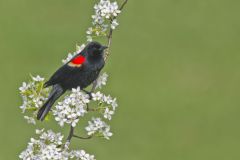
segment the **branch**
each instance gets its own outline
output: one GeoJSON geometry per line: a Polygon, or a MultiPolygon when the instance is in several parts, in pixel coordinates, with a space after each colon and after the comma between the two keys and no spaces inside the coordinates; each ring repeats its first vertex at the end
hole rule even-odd
{"type": "MultiPolygon", "coordinates": [[[[105,63],[110,54],[110,49],[112,42],[113,29],[111,27],[108,35],[107,37],[108,41],[107,48],[108,46],[108,48],[105,53],[104,58],[105,63]]],[[[72,138],[75,137],[73,138],[84,139],[90,139],[94,136],[82,137],[78,136],[74,134],[74,127],[71,126],[69,134],[67,139],[67,143],[70,143],[72,138]]],[[[122,4],[119,9],[120,10],[122,11],[127,3],[128,1],[129,0],[125,0],[122,4]]],[[[95,90],[96,86],[96,80],[93,84],[91,91],[91,93],[95,90]]],[[[116,17],[115,17],[109,21],[111,22],[109,23],[112,23],[115,18],[116,20],[116,17]]],[[[88,105],[87,107],[89,111],[94,111],[90,109],[89,109],[88,105]]]]}
{"type": "MultiPolygon", "coordinates": [[[[110,53],[110,49],[112,42],[113,29],[111,27],[109,33],[107,37],[108,38],[108,42],[107,46],[108,48],[105,53],[104,60],[106,63],[108,56],[109,58],[110,53]]],[[[121,6],[120,6],[119,10],[123,10],[124,6],[127,4],[128,0],[125,0],[121,6]]],[[[110,22],[112,23],[113,20],[117,18],[115,16],[113,19],[112,18],[110,22]]]]}
{"type": "Polygon", "coordinates": [[[74,135],[74,127],[71,126],[70,131],[68,136],[67,141],[68,142],[70,143],[72,138],[74,135]]]}
{"type": "Polygon", "coordinates": [[[122,5],[121,4],[120,10],[123,10],[124,6],[127,4],[128,0],[125,0],[122,5]]]}
{"type": "Polygon", "coordinates": [[[87,140],[85,139],[90,139],[94,136],[82,137],[75,135],[73,135],[74,138],[83,139],[87,140]]]}

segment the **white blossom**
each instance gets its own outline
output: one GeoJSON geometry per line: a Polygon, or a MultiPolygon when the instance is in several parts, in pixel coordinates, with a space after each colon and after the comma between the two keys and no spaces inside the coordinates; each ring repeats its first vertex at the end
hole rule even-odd
{"type": "Polygon", "coordinates": [[[44,78],[43,78],[38,75],[36,77],[32,77],[33,80],[37,82],[39,82],[44,81],[44,78]]]}
{"type": "Polygon", "coordinates": [[[106,130],[103,130],[102,134],[104,135],[102,136],[108,140],[110,139],[110,137],[114,134],[110,132],[110,126],[108,126],[104,129],[106,130]]]}
{"type": "Polygon", "coordinates": [[[74,157],[78,159],[85,160],[95,160],[94,155],[91,155],[87,153],[83,150],[78,150],[80,151],[72,151],[71,153],[71,157],[74,157]]]}
{"type": "Polygon", "coordinates": [[[103,24],[105,20],[104,19],[101,15],[97,14],[96,15],[92,15],[93,22],[93,26],[94,25],[98,24],[99,25],[103,24]]]}
{"type": "Polygon", "coordinates": [[[27,106],[28,102],[27,98],[24,96],[22,96],[23,102],[23,104],[19,107],[22,111],[22,113],[25,113],[28,108],[27,106]]]}
{"type": "Polygon", "coordinates": [[[110,95],[106,96],[104,94],[103,98],[103,102],[108,103],[106,104],[111,104],[112,102],[113,101],[111,96],[110,95]]]}
{"type": "Polygon", "coordinates": [[[92,42],[93,40],[92,36],[88,35],[90,36],[87,36],[87,40],[88,42],[92,42]]]}
{"type": "Polygon", "coordinates": [[[97,109],[100,109],[100,112],[103,108],[104,109],[103,114],[102,112],[104,118],[109,119],[107,120],[111,120],[111,119],[114,114],[117,107],[118,107],[117,100],[116,98],[113,98],[109,95],[107,96],[102,93],[99,91],[95,93],[90,94],[92,95],[92,100],[95,101],[99,102],[100,107],[97,109]]]}
{"type": "Polygon", "coordinates": [[[121,11],[117,8],[119,8],[117,2],[113,2],[112,4],[109,0],[100,0],[100,2],[94,6],[95,11],[96,15],[101,15],[101,16],[106,18],[107,19],[111,18],[112,17],[116,17],[121,11]]]}
{"type": "Polygon", "coordinates": [[[18,89],[22,92],[25,92],[29,87],[29,85],[25,82],[23,82],[22,86],[18,89]]]}
{"type": "Polygon", "coordinates": [[[116,19],[114,19],[111,24],[111,27],[113,30],[116,29],[116,28],[119,24],[116,19]]]}
{"type": "Polygon", "coordinates": [[[96,82],[97,82],[96,87],[96,88],[100,88],[101,90],[102,86],[106,85],[107,80],[108,78],[108,74],[106,73],[102,73],[104,74],[101,74],[98,78],[96,82]]]}
{"type": "Polygon", "coordinates": [[[20,159],[25,160],[67,160],[71,159],[88,160],[95,160],[94,155],[91,155],[87,153],[83,150],[72,150],[72,152],[69,148],[65,148],[61,146],[63,143],[63,135],[60,133],[55,133],[51,130],[46,131],[45,132],[43,128],[42,130],[36,130],[36,132],[39,136],[39,138],[38,139],[32,138],[30,140],[27,147],[19,156],[20,159]]]}
{"type": "Polygon", "coordinates": [[[66,96],[62,102],[59,102],[53,110],[53,115],[55,116],[55,120],[58,121],[58,122],[60,126],[64,126],[65,123],[70,124],[73,126],[71,127],[75,127],[78,122],[80,117],[83,117],[86,112],[87,112],[86,107],[87,103],[89,103],[89,96],[86,94],[82,92],[81,91],[79,86],[78,88],[74,89],[72,89],[72,93],[71,94],[66,96]]]}
{"type": "Polygon", "coordinates": [[[45,129],[36,129],[35,133],[36,131],[36,134],[42,134],[43,133],[45,129]]]}
{"type": "Polygon", "coordinates": [[[80,45],[82,46],[78,46],[77,44],[76,48],[76,52],[79,53],[87,46],[84,44],[80,45]]]}
{"type": "Polygon", "coordinates": [[[20,107],[21,110],[24,115],[24,119],[26,119],[28,123],[32,124],[36,124],[34,117],[35,119],[37,112],[37,111],[43,104],[47,98],[49,93],[49,89],[45,88],[43,88],[44,80],[45,79],[39,76],[35,76],[37,77],[30,77],[32,78],[30,82],[26,83],[25,81],[20,88],[19,88],[22,99],[22,104],[20,107]],[[31,111],[31,114],[27,114],[26,110],[27,111],[31,111]]]}
{"type": "Polygon", "coordinates": [[[51,145],[47,145],[46,147],[42,148],[41,158],[44,159],[51,160],[49,159],[60,160],[62,158],[61,149],[62,148],[57,148],[57,146],[53,144],[49,144],[51,145]]]}
{"type": "Polygon", "coordinates": [[[29,124],[33,124],[36,125],[36,122],[34,118],[33,117],[25,116],[24,115],[24,119],[26,119],[29,124]]]}
{"type": "MultiPolygon", "coordinates": [[[[43,129],[42,132],[40,135],[40,139],[46,141],[53,143],[57,145],[61,145],[62,143],[63,137],[64,136],[60,134],[62,133],[55,133],[51,130],[49,130],[45,132],[44,131],[43,129]]],[[[38,132],[39,132],[39,130],[35,131],[38,132]]]]}
{"type": "Polygon", "coordinates": [[[117,106],[118,108],[117,99],[115,97],[112,101],[111,105],[114,111],[115,109],[116,111],[117,106]]]}
{"type": "Polygon", "coordinates": [[[112,133],[110,131],[110,126],[105,123],[105,122],[100,119],[102,118],[93,118],[91,119],[93,120],[88,122],[89,125],[85,128],[88,133],[88,135],[93,135],[97,133],[102,135],[104,138],[109,139],[112,135],[112,133]]]}
{"type": "Polygon", "coordinates": [[[96,93],[92,93],[92,98],[94,101],[98,101],[102,100],[103,94],[99,91],[96,93]]]}
{"type": "Polygon", "coordinates": [[[98,37],[101,36],[106,36],[107,34],[107,30],[111,29],[109,28],[115,29],[119,24],[116,19],[118,15],[121,11],[119,9],[117,2],[112,2],[109,0],[99,0],[101,1],[94,6],[95,13],[96,14],[92,15],[93,23],[92,21],[93,26],[88,28],[87,32],[86,30],[87,36],[87,41],[91,42],[92,41],[94,36],[98,37]]]}
{"type": "Polygon", "coordinates": [[[93,28],[91,27],[90,26],[86,32],[86,33],[90,35],[91,34],[93,33],[93,28]]]}
{"type": "Polygon", "coordinates": [[[104,118],[109,119],[107,120],[111,120],[112,116],[113,114],[114,116],[114,111],[113,111],[108,108],[106,108],[104,114],[104,118]]]}
{"type": "MultiPolygon", "coordinates": [[[[63,142],[59,141],[59,135],[63,136],[59,133],[56,134],[50,130],[46,132],[42,132],[39,139],[37,139],[31,138],[30,142],[28,144],[27,149],[20,154],[19,158],[25,160],[51,160],[49,159],[57,160],[61,160],[62,158],[61,148],[58,147],[59,144],[63,144],[61,143],[63,142]]],[[[38,131],[35,132],[39,132],[39,129],[38,131]]],[[[61,140],[63,139],[61,137],[61,140]]]]}

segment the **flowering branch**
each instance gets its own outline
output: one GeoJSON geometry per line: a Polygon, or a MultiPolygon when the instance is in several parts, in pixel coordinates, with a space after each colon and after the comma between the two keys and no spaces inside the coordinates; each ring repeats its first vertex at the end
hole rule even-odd
{"type": "MultiPolygon", "coordinates": [[[[111,27],[108,35],[107,37],[108,39],[108,45],[107,43],[108,48],[105,53],[104,60],[106,61],[110,54],[110,49],[112,42],[113,29],[111,27]]],[[[123,10],[124,6],[127,4],[128,0],[125,0],[119,9],[120,11],[123,10]]],[[[113,20],[117,17],[113,17],[115,18],[110,20],[112,24],[113,22],[113,20]]]]}
{"type": "MultiPolygon", "coordinates": [[[[108,44],[107,45],[108,49],[105,52],[105,53],[104,57],[105,63],[110,54],[110,49],[112,42],[112,37],[114,29],[111,27],[109,31],[109,33],[107,37],[108,44]]],[[[93,137],[91,136],[90,136],[86,138],[84,138],[74,135],[74,128],[71,127],[69,134],[69,136],[68,136],[71,141],[72,136],[73,137],[81,139],[89,139],[93,137]]],[[[127,4],[128,0],[125,0],[122,4],[119,9],[120,11],[123,10],[124,6],[127,4]]],[[[96,80],[93,84],[91,91],[92,92],[94,92],[97,84],[96,85],[96,80]]],[[[117,17],[114,17],[110,19],[110,24],[112,24],[117,17]]],[[[97,111],[94,109],[89,109],[88,107],[88,111],[97,111]]],[[[87,33],[89,33],[88,31],[87,33]]]]}
{"type": "MultiPolygon", "coordinates": [[[[70,146],[72,138],[83,139],[90,139],[93,137],[100,137],[109,140],[113,134],[110,130],[110,127],[103,119],[110,121],[115,113],[117,106],[116,98],[112,98],[110,95],[106,95],[99,91],[102,87],[106,85],[108,75],[103,72],[93,84],[93,85],[90,93],[80,89],[80,87],[72,89],[72,91],[65,96],[62,101],[58,102],[49,113],[45,120],[51,120],[53,116],[59,126],[70,125],[70,130],[65,142],[63,143],[64,136],[60,133],[55,133],[51,130],[44,131],[44,129],[36,130],[37,138],[32,138],[28,144],[27,149],[22,152],[19,157],[24,160],[66,160],[70,159],[85,160],[95,160],[94,156],[87,153],[83,150],[70,150],[70,146]],[[76,135],[74,131],[80,119],[90,112],[96,112],[99,116],[98,118],[92,117],[85,128],[87,136],[83,137],[76,135]],[[92,102],[94,105],[89,108],[89,106],[92,102]]],[[[104,57],[105,63],[110,54],[110,47],[112,43],[112,38],[113,32],[119,24],[117,20],[118,15],[119,15],[129,0],[124,0],[123,4],[119,7],[117,2],[110,2],[110,0],[100,0],[94,7],[95,13],[92,17],[93,20],[92,25],[87,31],[87,41],[92,41],[96,38],[107,38],[107,44],[108,48],[105,53],[104,57]]],[[[19,89],[24,103],[20,107],[24,116],[28,123],[36,125],[37,112],[47,99],[50,93],[49,89],[44,87],[45,79],[39,76],[31,76],[31,80],[27,83],[25,81],[19,89]]],[[[70,60],[77,54],[81,52],[85,46],[85,44],[78,46],[75,53],[69,53],[67,58],[62,61],[66,63],[70,60]]]]}

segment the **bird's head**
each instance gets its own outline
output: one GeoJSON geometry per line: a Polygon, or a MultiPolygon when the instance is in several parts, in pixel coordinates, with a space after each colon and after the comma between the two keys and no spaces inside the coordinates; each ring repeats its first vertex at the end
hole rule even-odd
{"type": "Polygon", "coordinates": [[[96,56],[103,55],[105,49],[109,48],[105,46],[104,46],[97,42],[91,42],[86,46],[86,50],[88,54],[88,55],[92,56],[96,56]]]}

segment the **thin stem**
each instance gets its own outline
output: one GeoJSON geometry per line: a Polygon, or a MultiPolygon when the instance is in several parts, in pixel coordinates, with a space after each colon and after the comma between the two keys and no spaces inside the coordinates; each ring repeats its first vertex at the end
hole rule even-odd
{"type": "Polygon", "coordinates": [[[127,4],[128,0],[125,0],[122,5],[121,4],[120,10],[123,10],[124,6],[127,4]]]}
{"type": "Polygon", "coordinates": [[[88,110],[86,111],[93,112],[97,111],[97,109],[91,108],[88,107],[88,110]]]}
{"type": "Polygon", "coordinates": [[[78,135],[73,135],[74,138],[83,139],[88,140],[86,139],[90,139],[94,136],[83,137],[77,136],[78,135]]]}
{"type": "Polygon", "coordinates": [[[67,141],[68,142],[70,143],[72,138],[74,135],[74,127],[71,126],[70,131],[68,136],[67,141]]]}

